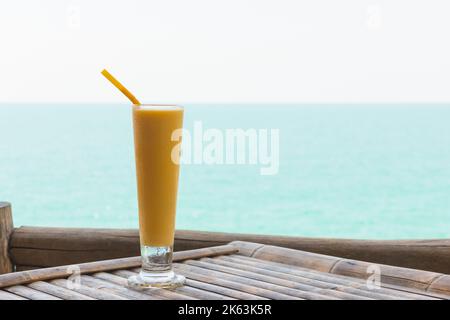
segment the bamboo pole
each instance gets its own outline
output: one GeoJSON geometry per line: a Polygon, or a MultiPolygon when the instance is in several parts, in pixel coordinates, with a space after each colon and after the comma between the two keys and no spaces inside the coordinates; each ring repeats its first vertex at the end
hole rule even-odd
{"type": "MultiPolygon", "coordinates": [[[[132,268],[133,267],[141,267],[141,259],[140,255],[135,257],[123,258],[85,263],[74,265],[69,265],[26,271],[16,272],[4,275],[0,275],[0,288],[6,287],[14,285],[25,284],[37,281],[44,281],[61,278],[66,278],[73,274],[74,270],[81,274],[86,274],[99,272],[132,268]]],[[[227,254],[232,254],[239,251],[236,247],[229,245],[225,245],[215,247],[176,252],[173,255],[173,261],[177,262],[189,259],[196,259],[204,257],[208,257],[227,254]]]]}

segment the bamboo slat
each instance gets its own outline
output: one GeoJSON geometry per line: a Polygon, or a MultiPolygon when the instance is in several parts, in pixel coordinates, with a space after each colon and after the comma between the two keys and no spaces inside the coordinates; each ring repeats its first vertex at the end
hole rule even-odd
{"type": "Polygon", "coordinates": [[[117,276],[123,279],[122,280],[122,281],[126,281],[127,278],[133,275],[135,275],[140,271],[128,270],[116,270],[118,271],[113,271],[112,273],[117,276]]]}
{"type": "MultiPolygon", "coordinates": [[[[231,281],[228,279],[215,277],[208,275],[203,274],[199,272],[194,271],[190,271],[184,268],[182,264],[178,266],[175,266],[175,270],[183,273],[190,280],[196,280],[194,281],[210,284],[216,287],[222,287],[225,289],[230,289],[235,291],[233,292],[240,292],[244,295],[248,294],[252,296],[257,296],[265,299],[284,300],[305,300],[292,296],[291,296],[262,288],[246,285],[236,281],[231,281]]],[[[235,294],[234,297],[238,297],[235,294]]]]}
{"type": "Polygon", "coordinates": [[[176,264],[175,268],[179,270],[184,275],[195,280],[207,282],[246,292],[271,299],[307,299],[312,296],[316,297],[319,295],[310,295],[297,290],[292,289],[270,284],[264,282],[224,273],[206,269],[195,266],[183,264],[176,264]]]}
{"type": "Polygon", "coordinates": [[[279,262],[308,269],[356,278],[363,279],[367,279],[371,274],[369,271],[372,266],[380,267],[381,283],[395,286],[401,288],[412,289],[425,294],[429,288],[435,280],[441,278],[444,274],[420,270],[370,263],[362,261],[351,260],[295,250],[265,245],[245,243],[237,241],[230,243],[240,249],[238,253],[262,260],[279,262]]]}
{"type": "Polygon", "coordinates": [[[315,287],[309,284],[302,283],[266,275],[245,270],[241,268],[234,268],[213,263],[201,261],[188,260],[185,263],[189,265],[234,275],[249,279],[255,280],[262,283],[266,283],[268,288],[278,286],[274,288],[283,287],[295,290],[290,292],[290,294],[306,299],[313,300],[322,300],[331,298],[356,300],[365,299],[365,297],[339,291],[331,290],[315,287]]]}
{"type": "Polygon", "coordinates": [[[243,300],[266,300],[268,299],[259,296],[236,290],[225,287],[220,286],[209,283],[198,281],[191,279],[187,279],[186,284],[192,287],[197,288],[203,291],[213,292],[218,294],[236,299],[243,300]]]}
{"type": "Polygon", "coordinates": [[[28,284],[27,286],[38,291],[46,293],[64,300],[96,300],[88,296],[69,289],[65,287],[58,286],[47,282],[42,281],[38,281],[28,284]]]}
{"type": "Polygon", "coordinates": [[[231,261],[208,258],[202,258],[201,261],[213,264],[217,264],[226,267],[266,276],[273,278],[278,278],[287,281],[291,281],[303,285],[309,286],[311,291],[316,291],[320,293],[320,289],[323,289],[339,291],[353,295],[366,297],[371,299],[394,300],[399,298],[393,294],[377,292],[377,290],[365,290],[365,286],[356,286],[356,284],[351,286],[339,285],[306,277],[284,273],[280,272],[233,262],[231,261]]]}
{"type": "MultiPolygon", "coordinates": [[[[80,284],[80,285],[75,286],[71,286],[71,290],[90,297],[96,300],[127,300],[127,299],[121,296],[102,290],[98,290],[94,288],[89,287],[80,284]]],[[[49,282],[55,285],[65,288],[69,287],[67,286],[69,281],[65,279],[54,279],[56,280],[52,280],[49,282]]]]}
{"type": "Polygon", "coordinates": [[[189,281],[188,281],[185,286],[176,289],[177,292],[197,299],[204,300],[235,300],[234,298],[227,296],[222,295],[212,292],[205,290],[201,290],[195,287],[191,286],[189,281]]]}
{"type": "Polygon", "coordinates": [[[30,288],[26,286],[18,285],[14,286],[10,287],[4,288],[4,290],[31,300],[61,300],[61,299],[49,294],[30,288]]]}
{"type": "Polygon", "coordinates": [[[17,295],[6,291],[0,290],[0,300],[27,300],[26,298],[17,295]]]}
{"type": "MultiPolygon", "coordinates": [[[[302,278],[315,280],[335,285],[353,287],[363,289],[367,287],[366,281],[358,278],[352,278],[344,276],[320,272],[299,267],[291,266],[276,262],[259,260],[258,259],[237,255],[232,255],[228,256],[223,256],[215,258],[219,260],[229,261],[237,263],[242,266],[250,265],[259,269],[279,272],[295,277],[302,277],[302,278]]],[[[396,296],[399,299],[431,299],[430,297],[413,293],[406,292],[395,290],[388,288],[383,287],[376,289],[376,292],[392,296],[396,296]]]]}

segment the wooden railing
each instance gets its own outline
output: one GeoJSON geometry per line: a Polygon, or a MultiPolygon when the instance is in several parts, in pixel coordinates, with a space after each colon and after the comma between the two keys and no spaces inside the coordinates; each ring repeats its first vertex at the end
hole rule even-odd
{"type": "MultiPolygon", "coordinates": [[[[139,255],[139,239],[138,230],[132,229],[55,228],[45,227],[21,227],[13,229],[10,206],[3,203],[3,207],[0,206],[0,273],[10,272],[12,264],[18,270],[23,270],[126,257],[139,255]]],[[[223,245],[236,240],[260,243],[318,253],[345,258],[450,274],[450,239],[422,240],[363,240],[295,237],[228,233],[199,231],[176,230],[174,249],[178,251],[223,245]]]]}

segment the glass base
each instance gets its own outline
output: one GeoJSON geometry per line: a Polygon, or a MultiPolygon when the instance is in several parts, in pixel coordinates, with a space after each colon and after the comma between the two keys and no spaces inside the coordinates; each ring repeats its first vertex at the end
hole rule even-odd
{"type": "Polygon", "coordinates": [[[153,288],[163,288],[172,289],[183,286],[186,280],[184,276],[176,274],[172,271],[165,273],[153,273],[149,274],[145,272],[141,271],[138,275],[132,276],[128,278],[128,285],[131,287],[140,289],[153,288]]]}
{"type": "Polygon", "coordinates": [[[173,251],[171,246],[163,247],[156,247],[141,245],[142,269],[138,275],[132,276],[128,279],[128,286],[142,289],[155,287],[156,288],[174,288],[182,286],[185,282],[185,277],[174,273],[171,268],[173,251]]]}

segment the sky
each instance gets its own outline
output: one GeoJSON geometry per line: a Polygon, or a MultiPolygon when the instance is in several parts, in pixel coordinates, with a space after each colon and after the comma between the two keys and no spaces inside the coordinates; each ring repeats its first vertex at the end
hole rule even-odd
{"type": "Polygon", "coordinates": [[[12,1],[0,0],[0,103],[79,103],[83,102],[120,103],[127,102],[99,73],[105,67],[124,83],[143,103],[230,103],[234,102],[259,103],[307,103],[450,102],[450,18],[450,1],[446,0],[229,0],[94,0],[32,0],[12,1]]]}

